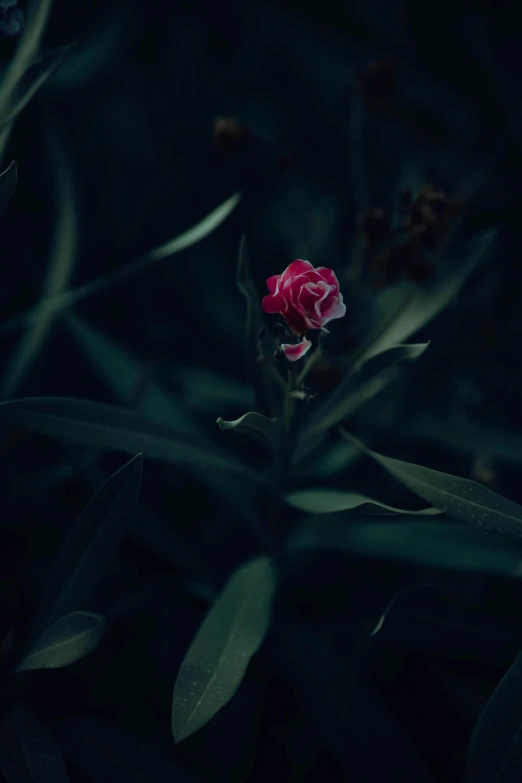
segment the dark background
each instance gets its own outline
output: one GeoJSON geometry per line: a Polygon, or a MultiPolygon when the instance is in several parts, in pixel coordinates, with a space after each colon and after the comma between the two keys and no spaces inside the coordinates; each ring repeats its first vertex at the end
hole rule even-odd
{"type": "MultiPolygon", "coordinates": [[[[244,306],[234,282],[239,236],[246,233],[253,275],[262,293],[266,276],[280,272],[296,257],[334,268],[340,277],[349,266],[359,204],[354,196],[353,105],[360,94],[357,79],[374,60],[394,62],[395,84],[383,104],[367,106],[358,151],[368,187],[367,207],[389,209],[406,165],[449,195],[476,170],[486,165],[489,178],[467,207],[460,230],[464,239],[494,226],[499,233],[493,254],[472,276],[457,299],[414,338],[431,341],[430,348],[387,397],[360,414],[359,432],[370,426],[382,452],[479,480],[520,503],[521,432],[520,197],[522,162],[522,98],[519,86],[521,23],[516,2],[419,2],[217,3],[116,0],[73,4],[56,0],[45,35],[44,50],[76,42],[70,56],[18,119],[3,161],[17,160],[20,183],[2,224],[2,322],[38,302],[50,255],[56,210],[49,132],[68,156],[78,214],[78,252],[70,282],[75,286],[120,267],[191,227],[238,189],[244,199],[228,220],[204,241],[84,300],[77,311],[93,326],[133,354],[145,374],[176,391],[215,440],[235,450],[232,434],[215,432],[216,417],[237,418],[248,395],[243,336],[244,306]],[[215,117],[234,116],[252,132],[246,147],[223,149],[212,137],[215,117]],[[187,382],[189,367],[213,371],[235,383],[232,392],[214,400],[208,390],[222,382],[213,375],[187,382]]],[[[174,756],[203,780],[374,780],[325,744],[304,714],[286,678],[269,659],[255,660],[237,695],[211,725],[175,750],[170,734],[170,704],[176,671],[208,604],[202,585],[220,586],[233,567],[256,551],[256,543],[235,517],[239,516],[191,472],[146,463],[140,512],[145,528],[152,517],[170,533],[162,543],[128,541],[100,604],[115,614],[110,636],[99,651],[68,671],[30,675],[23,697],[51,725],[70,712],[106,717],[174,756]]],[[[340,553],[296,563],[280,600],[312,638],[327,638],[342,660],[362,629],[370,629],[396,588],[429,582],[404,603],[392,632],[369,652],[374,679],[385,701],[404,727],[437,781],[461,780],[473,723],[519,648],[520,591],[517,579],[475,570],[435,568],[340,553]]],[[[29,611],[40,581],[65,531],[102,479],[122,464],[121,455],[103,456],[93,463],[49,440],[17,431],[3,438],[2,633],[29,611]]],[[[16,396],[59,395],[118,402],[60,319],[16,389],[16,396]]],[[[375,316],[374,289],[346,290],[348,317],[332,329],[332,358],[359,340],[375,316]]],[[[336,486],[367,491],[397,505],[407,495],[365,461],[333,480],[336,486]]],[[[18,330],[0,334],[0,359],[6,368],[21,337],[18,330]]],[[[15,42],[4,40],[0,50],[6,61],[15,42]]],[[[389,780],[395,780],[393,762],[382,758],[389,780]]],[[[249,446],[237,440],[237,452],[249,457],[249,446]]],[[[342,688],[335,678],[323,688],[342,688]]]]}

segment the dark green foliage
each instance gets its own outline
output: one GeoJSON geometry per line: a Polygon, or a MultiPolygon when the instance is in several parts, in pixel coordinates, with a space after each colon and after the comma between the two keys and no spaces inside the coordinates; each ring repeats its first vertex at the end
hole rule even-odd
{"type": "MultiPolygon", "coordinates": [[[[522,778],[521,631],[522,574],[521,409],[520,137],[518,23],[508,3],[442,4],[423,16],[415,3],[324,4],[310,8],[284,0],[238,6],[114,0],[76,5],[36,0],[23,4],[23,33],[0,41],[0,208],[2,235],[0,438],[2,497],[0,533],[0,777],[8,783],[175,783],[341,782],[514,783],[522,778]],[[277,304],[274,279],[296,258],[328,269],[306,288],[288,286],[277,304]],[[303,338],[309,353],[294,363],[283,352],[303,338]],[[268,277],[277,314],[262,310],[268,277]]],[[[14,3],[0,0],[2,20],[14,3]]]]}

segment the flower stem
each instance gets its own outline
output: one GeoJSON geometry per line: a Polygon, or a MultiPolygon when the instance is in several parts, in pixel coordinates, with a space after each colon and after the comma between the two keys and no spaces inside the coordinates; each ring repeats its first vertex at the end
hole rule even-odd
{"type": "Polygon", "coordinates": [[[294,401],[292,396],[292,392],[294,389],[294,373],[289,367],[287,384],[285,389],[284,404],[284,413],[283,418],[286,434],[290,432],[293,417],[294,405],[294,401]]]}

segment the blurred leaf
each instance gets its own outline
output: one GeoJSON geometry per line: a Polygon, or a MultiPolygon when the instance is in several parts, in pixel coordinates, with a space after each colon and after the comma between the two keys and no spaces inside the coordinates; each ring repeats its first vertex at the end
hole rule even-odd
{"type": "Polygon", "coordinates": [[[285,676],[293,685],[303,708],[319,733],[326,748],[338,759],[350,781],[378,781],[383,779],[383,768],[387,770],[384,779],[404,783],[429,783],[431,777],[415,747],[403,728],[381,698],[364,671],[359,671],[347,656],[339,657],[320,640],[297,629],[287,626],[280,631],[277,643],[277,662],[285,676]]]}
{"type": "Polygon", "coordinates": [[[16,672],[41,669],[52,669],[61,668],[72,664],[80,660],[93,651],[98,645],[104,633],[105,620],[101,615],[84,611],[74,611],[58,620],[45,631],[37,640],[28,653],[16,668],[16,672]]]}
{"type": "Polygon", "coordinates": [[[121,4],[118,8],[106,6],[103,10],[103,16],[90,35],[81,37],[72,54],[52,78],[50,86],[53,90],[60,91],[78,90],[88,86],[96,79],[100,79],[109,67],[122,56],[122,48],[125,44],[129,29],[133,24],[132,8],[121,4]]]}
{"type": "Polygon", "coordinates": [[[261,412],[267,413],[270,409],[270,398],[267,386],[267,378],[262,363],[258,360],[263,331],[265,327],[265,322],[261,304],[261,300],[251,274],[245,237],[243,236],[240,243],[237,272],[237,287],[244,296],[246,303],[246,347],[250,376],[254,388],[256,409],[261,412]]]}
{"type": "Polygon", "coordinates": [[[9,332],[30,325],[40,319],[42,311],[49,314],[68,308],[80,301],[117,282],[130,278],[154,262],[161,260],[201,241],[218,228],[238,204],[241,198],[241,194],[236,194],[214,210],[196,225],[176,238],[116,271],[99,277],[75,289],[68,290],[41,303],[27,311],[10,319],[0,327],[0,332],[9,332]]]}
{"type": "Polygon", "coordinates": [[[98,717],[87,715],[71,715],[61,720],[57,729],[57,737],[63,751],[67,758],[89,783],[116,783],[120,781],[127,783],[196,783],[196,777],[179,762],[133,733],[129,733],[115,724],[98,717]]]}
{"type": "Polygon", "coordinates": [[[222,408],[233,409],[248,409],[253,407],[253,395],[251,390],[247,385],[202,366],[178,365],[173,369],[172,376],[180,387],[185,396],[187,406],[192,409],[201,410],[212,413],[222,408]]]}
{"type": "Polygon", "coordinates": [[[3,121],[5,123],[12,122],[22,111],[38,91],[61,65],[73,47],[71,45],[67,45],[47,53],[33,63],[28,69],[19,82],[13,94],[12,102],[3,121]]]}
{"type": "Polygon", "coordinates": [[[409,516],[382,521],[368,519],[340,518],[329,518],[326,525],[323,517],[305,524],[289,543],[290,551],[341,550],[362,556],[391,559],[434,568],[499,574],[519,578],[522,574],[522,549],[514,546],[514,541],[446,519],[418,518],[409,516]]]}
{"type": "MultiPolygon", "coordinates": [[[[421,466],[387,457],[366,449],[361,443],[361,448],[398,480],[418,496],[455,518],[494,532],[518,537],[522,536],[522,507],[474,481],[451,475],[421,466]]],[[[356,442],[353,437],[344,433],[349,440],[356,442]]]]}
{"type": "Polygon", "coordinates": [[[34,713],[20,704],[16,704],[4,714],[0,732],[0,770],[7,783],[70,783],[64,762],[54,739],[48,729],[34,713]]]}
{"type": "Polygon", "coordinates": [[[232,212],[240,202],[241,198],[241,193],[236,193],[220,205],[194,226],[168,242],[152,251],[147,254],[146,258],[149,263],[164,259],[189,247],[200,242],[218,228],[232,212]]]}
{"type": "Polygon", "coordinates": [[[376,328],[363,343],[357,354],[358,361],[365,361],[401,342],[410,338],[430,321],[454,299],[470,275],[491,249],[497,234],[497,230],[490,230],[480,235],[456,252],[465,258],[464,263],[457,264],[456,260],[450,263],[451,271],[440,281],[428,289],[417,288],[406,297],[376,328]]]}
{"type": "Polygon", "coordinates": [[[328,478],[341,473],[361,459],[362,455],[360,449],[345,441],[338,441],[328,443],[319,448],[308,460],[299,464],[299,475],[305,476],[315,481],[319,478],[328,478]]]}
{"type": "Polygon", "coordinates": [[[179,742],[200,729],[233,697],[242,680],[250,660],[262,643],[270,624],[271,606],[275,588],[276,573],[272,561],[265,557],[260,557],[241,566],[233,575],[211,608],[192,643],[183,661],[175,684],[172,709],[172,729],[175,740],[179,742]]]}
{"type": "Polygon", "coordinates": [[[433,508],[411,511],[395,508],[354,492],[323,489],[310,489],[290,493],[286,497],[287,502],[292,506],[300,510],[311,513],[326,514],[352,510],[357,508],[359,512],[371,514],[434,515],[442,513],[437,509],[433,508]]]}
{"type": "Polygon", "coordinates": [[[0,404],[0,415],[14,424],[53,438],[95,449],[120,451],[131,453],[142,452],[146,458],[174,464],[188,465],[238,474],[256,480],[258,475],[230,455],[209,445],[181,436],[129,409],[90,401],[56,397],[19,399],[0,404]]]}
{"type": "MultiPolygon", "coordinates": [[[[96,368],[113,391],[124,403],[129,401],[141,381],[143,371],[138,361],[101,333],[95,330],[76,314],[66,313],[63,318],[96,368]]],[[[166,426],[171,433],[175,432],[194,441],[202,449],[208,449],[212,451],[214,447],[178,397],[152,381],[145,386],[139,405],[139,411],[150,419],[166,426]]],[[[204,468],[200,469],[196,468],[196,474],[218,494],[225,497],[245,517],[252,519],[253,515],[251,504],[243,486],[243,493],[238,493],[234,477],[229,483],[222,474],[216,474],[204,468]]],[[[218,386],[215,377],[209,393],[218,386]]]]}
{"type": "MultiPolygon", "coordinates": [[[[103,334],[90,326],[84,319],[73,313],[67,313],[62,317],[89,359],[111,389],[124,403],[129,401],[139,384],[143,375],[143,368],[140,362],[103,334]]],[[[166,392],[154,382],[149,382],[144,390],[139,406],[139,411],[150,419],[169,426],[170,430],[186,435],[201,435],[198,425],[192,421],[190,415],[175,395],[166,392]]]]}
{"type": "Polygon", "coordinates": [[[303,427],[299,436],[295,459],[300,460],[320,442],[330,428],[336,425],[385,388],[396,376],[398,363],[403,361],[418,359],[424,352],[430,343],[397,345],[385,350],[366,362],[357,365],[351,369],[333,392],[320,403],[303,427]]]}
{"type": "Polygon", "coordinates": [[[278,430],[277,419],[270,419],[256,412],[250,412],[245,414],[235,421],[226,421],[221,418],[217,418],[217,423],[222,431],[232,430],[242,434],[261,436],[261,440],[266,440],[270,445],[274,444],[276,439],[278,430]]]}
{"type": "Polygon", "coordinates": [[[468,753],[466,782],[473,783],[520,783],[522,772],[521,742],[522,736],[522,654],[520,652],[512,665],[499,683],[474,728],[468,753]]]}
{"type": "Polygon", "coordinates": [[[52,311],[45,307],[45,303],[48,298],[58,294],[66,287],[71,277],[77,251],[77,219],[74,187],[70,167],[59,138],[49,135],[48,140],[51,166],[54,174],[55,195],[57,215],[50,255],[50,262],[42,293],[42,305],[39,318],[21,341],[3,376],[0,392],[0,396],[4,399],[12,394],[37,355],[52,325],[52,311]]]}
{"type": "Polygon", "coordinates": [[[142,477],[142,458],[140,453],[111,476],[91,499],[69,531],[51,572],[49,581],[38,604],[33,633],[39,634],[53,621],[81,607],[105,577],[117,554],[131,522],[131,517],[139,497],[142,477]]]}
{"type": "Polygon", "coordinates": [[[26,11],[26,21],[24,31],[14,55],[10,62],[0,83],[0,126],[5,124],[7,118],[10,113],[14,91],[30,65],[36,56],[52,3],[52,0],[32,0],[26,11]]]}
{"type": "Polygon", "coordinates": [[[495,460],[499,460],[517,466],[522,465],[522,437],[508,430],[497,429],[480,424],[479,426],[459,421],[451,421],[438,417],[423,414],[412,419],[406,427],[406,433],[432,443],[436,443],[471,456],[483,453],[495,460]]]}
{"type": "Polygon", "coordinates": [[[0,219],[2,218],[11,199],[15,192],[18,178],[17,166],[14,160],[12,161],[6,170],[0,173],[0,219]]]}

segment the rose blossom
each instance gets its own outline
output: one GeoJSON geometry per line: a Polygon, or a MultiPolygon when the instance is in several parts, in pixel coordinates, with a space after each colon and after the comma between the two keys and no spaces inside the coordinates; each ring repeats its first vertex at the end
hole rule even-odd
{"type": "MultiPolygon", "coordinates": [[[[314,268],[310,262],[298,259],[292,262],[281,275],[275,275],[267,278],[268,295],[263,298],[262,305],[266,313],[280,313],[292,331],[302,337],[308,330],[321,329],[331,320],[344,317],[346,309],[335,273],[331,269],[324,267],[314,268]]],[[[285,344],[281,346],[288,359],[294,361],[304,356],[311,346],[311,342],[304,339],[299,344],[285,344]]]]}

